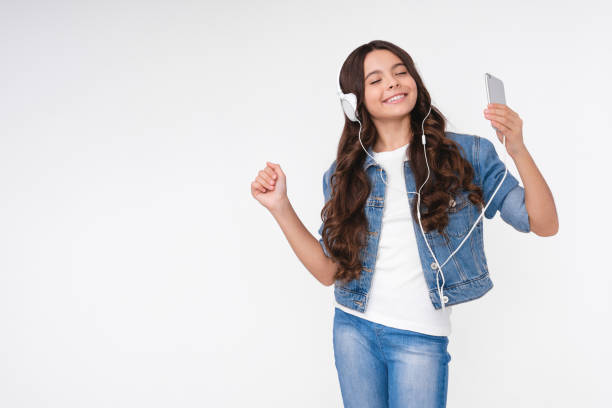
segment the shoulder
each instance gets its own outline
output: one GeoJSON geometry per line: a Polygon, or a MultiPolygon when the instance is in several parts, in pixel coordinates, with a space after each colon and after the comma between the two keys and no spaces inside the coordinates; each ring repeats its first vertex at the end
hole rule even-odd
{"type": "Polygon", "coordinates": [[[330,182],[331,177],[335,170],[336,164],[336,160],[334,160],[324,173],[322,179],[324,192],[329,188],[330,182]]]}
{"type": "Polygon", "coordinates": [[[465,153],[471,153],[473,150],[475,145],[480,137],[476,135],[469,134],[463,133],[459,133],[446,131],[445,134],[446,137],[454,141],[464,149],[465,153]]]}
{"type": "Polygon", "coordinates": [[[324,173],[322,179],[324,198],[325,196],[325,201],[329,200],[331,191],[330,188],[330,180],[332,175],[335,170],[336,165],[336,161],[335,159],[332,163],[324,173]]]}
{"type": "Polygon", "coordinates": [[[331,176],[334,172],[336,167],[336,159],[333,160],[333,161],[324,173],[324,181],[326,178],[327,182],[329,182],[331,176]]]}
{"type": "Polygon", "coordinates": [[[461,152],[464,158],[468,160],[474,167],[479,165],[480,156],[484,153],[489,152],[494,149],[493,143],[486,138],[475,135],[463,133],[459,133],[446,131],[444,136],[454,141],[460,146],[463,151],[461,152]]]}
{"type": "Polygon", "coordinates": [[[335,169],[337,160],[335,158],[329,167],[328,170],[328,172],[333,173],[333,172],[335,169]]]}
{"type": "Polygon", "coordinates": [[[463,158],[469,161],[474,168],[475,162],[475,145],[477,142],[476,140],[478,136],[469,134],[452,132],[446,131],[445,136],[449,139],[453,140],[459,147],[459,151],[463,158]]]}
{"type": "Polygon", "coordinates": [[[466,145],[466,146],[474,142],[474,139],[478,137],[478,136],[470,134],[464,133],[459,133],[455,132],[445,131],[445,136],[450,139],[454,140],[456,142],[462,145],[466,145]]]}

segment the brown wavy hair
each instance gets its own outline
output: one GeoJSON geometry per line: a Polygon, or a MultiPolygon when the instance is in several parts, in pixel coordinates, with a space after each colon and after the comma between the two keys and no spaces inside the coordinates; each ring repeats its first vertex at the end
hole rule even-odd
{"type": "MultiPolygon", "coordinates": [[[[350,121],[345,114],[345,123],[338,145],[335,170],[330,178],[331,195],[321,211],[323,225],[322,238],[332,258],[339,266],[334,279],[345,282],[359,278],[362,269],[361,256],[367,243],[368,224],[365,214],[365,204],[371,192],[371,186],[363,167],[366,155],[358,139],[359,123],[350,121]]],[[[461,146],[445,136],[446,118],[436,107],[431,106],[431,112],[424,123],[427,157],[430,170],[429,179],[421,190],[421,221],[425,232],[436,230],[444,236],[448,219],[448,204],[460,189],[467,191],[469,200],[476,205],[484,205],[482,189],[473,183],[474,171],[469,161],[460,154],[461,146]]],[[[364,104],[364,60],[369,52],[379,49],[390,50],[402,60],[417,85],[418,95],[415,106],[410,113],[411,130],[415,140],[422,134],[421,125],[430,108],[431,98],[409,54],[398,46],[384,40],[375,40],[358,47],[348,56],[342,66],[340,74],[340,85],[343,93],[354,93],[357,97],[357,111],[362,124],[361,139],[366,149],[374,144],[378,136],[377,130],[364,104]]],[[[421,186],[427,177],[427,169],[422,146],[420,141],[408,145],[407,152],[416,185],[421,186]]],[[[414,200],[411,209],[413,219],[417,219],[417,200],[414,200]]]]}

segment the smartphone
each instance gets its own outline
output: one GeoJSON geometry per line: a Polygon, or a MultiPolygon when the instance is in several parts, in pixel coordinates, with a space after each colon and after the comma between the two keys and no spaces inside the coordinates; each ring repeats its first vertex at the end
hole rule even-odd
{"type": "MultiPolygon", "coordinates": [[[[498,78],[489,73],[485,73],[485,85],[487,96],[488,103],[495,103],[507,105],[506,104],[505,94],[503,82],[498,78]]],[[[492,125],[491,123],[492,128],[498,130],[492,125]]]]}

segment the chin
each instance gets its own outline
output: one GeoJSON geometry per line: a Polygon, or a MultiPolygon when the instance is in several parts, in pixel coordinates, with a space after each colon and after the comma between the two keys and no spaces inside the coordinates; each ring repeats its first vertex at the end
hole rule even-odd
{"type": "Polygon", "coordinates": [[[383,114],[380,116],[385,118],[392,119],[398,119],[402,118],[406,116],[410,116],[412,109],[404,108],[406,109],[399,109],[395,112],[391,112],[388,110],[383,111],[385,112],[380,112],[383,114]]]}

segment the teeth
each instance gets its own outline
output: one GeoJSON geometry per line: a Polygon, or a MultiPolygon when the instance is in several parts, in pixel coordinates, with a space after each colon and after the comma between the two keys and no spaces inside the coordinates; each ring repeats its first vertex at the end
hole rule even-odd
{"type": "Polygon", "coordinates": [[[406,95],[404,94],[400,94],[402,95],[398,95],[392,98],[387,100],[386,102],[392,102],[402,98],[406,95]]]}

